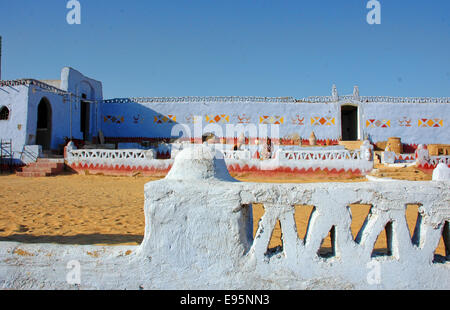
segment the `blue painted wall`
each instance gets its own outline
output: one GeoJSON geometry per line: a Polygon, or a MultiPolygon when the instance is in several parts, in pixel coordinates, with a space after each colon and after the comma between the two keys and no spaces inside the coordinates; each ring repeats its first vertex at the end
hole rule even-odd
{"type": "Polygon", "coordinates": [[[365,132],[374,142],[385,141],[390,137],[401,137],[403,143],[410,144],[450,144],[450,104],[425,103],[409,104],[387,103],[369,103],[363,105],[364,117],[363,124],[365,132]],[[387,123],[387,127],[382,126],[387,123]]]}
{"type": "MultiPolygon", "coordinates": [[[[341,105],[353,105],[358,107],[358,134],[360,139],[367,137],[373,142],[387,141],[391,137],[401,137],[403,143],[409,144],[432,143],[449,143],[450,104],[424,103],[389,103],[377,102],[365,103],[353,100],[342,100],[337,102],[327,103],[274,103],[252,102],[233,103],[221,102],[192,102],[140,103],[136,102],[126,103],[103,103],[101,109],[102,118],[101,128],[105,136],[127,138],[135,137],[158,138],[170,138],[172,129],[178,124],[185,124],[193,134],[194,126],[191,118],[195,115],[199,115],[204,129],[210,122],[221,127],[225,137],[232,137],[226,134],[226,124],[238,124],[244,120],[257,126],[262,122],[270,122],[270,117],[279,122],[279,137],[283,138],[295,134],[307,140],[313,131],[319,140],[338,140],[341,136],[341,105]]],[[[271,136],[269,128],[268,136],[271,136]]]]}
{"type": "Polygon", "coordinates": [[[189,127],[193,136],[194,128],[193,117],[198,115],[205,131],[214,131],[214,125],[221,127],[224,137],[232,137],[227,131],[226,125],[239,125],[245,126],[249,123],[257,126],[267,124],[268,136],[272,136],[271,131],[273,127],[278,125],[281,138],[293,134],[297,134],[306,139],[310,136],[311,132],[314,131],[318,139],[338,139],[340,134],[337,121],[338,106],[333,104],[268,103],[255,102],[237,103],[223,103],[211,102],[201,103],[197,102],[181,103],[134,103],[106,103],[102,105],[102,122],[101,127],[105,135],[109,137],[138,137],[161,138],[171,137],[171,130],[177,124],[183,124],[189,127]],[[312,125],[311,118],[331,118],[326,124],[316,123],[312,125]],[[172,121],[165,121],[164,116],[165,116],[172,121]]]}
{"type": "Polygon", "coordinates": [[[4,106],[9,109],[9,120],[0,120],[0,139],[5,140],[13,140],[12,148],[16,159],[19,159],[18,155],[22,152],[23,145],[26,144],[27,120],[28,108],[27,104],[28,100],[28,86],[21,85],[17,86],[4,86],[0,87],[0,108],[4,106]]]}
{"type": "Polygon", "coordinates": [[[44,97],[47,100],[51,109],[51,149],[56,150],[62,146],[66,137],[71,137],[75,139],[82,139],[83,135],[81,131],[80,123],[81,117],[80,98],[82,94],[86,94],[86,100],[91,101],[90,108],[90,126],[89,131],[91,136],[98,136],[99,113],[98,115],[99,103],[103,98],[101,82],[86,77],[79,72],[69,67],[64,67],[61,72],[60,86],[56,89],[49,87],[42,87],[39,85],[30,84],[15,86],[0,86],[0,106],[7,106],[10,110],[10,119],[4,121],[0,121],[0,139],[12,139],[16,158],[20,158],[20,154],[24,145],[32,145],[36,143],[36,138],[38,115],[38,105],[44,97]],[[66,94],[71,92],[72,96],[66,94]]]}

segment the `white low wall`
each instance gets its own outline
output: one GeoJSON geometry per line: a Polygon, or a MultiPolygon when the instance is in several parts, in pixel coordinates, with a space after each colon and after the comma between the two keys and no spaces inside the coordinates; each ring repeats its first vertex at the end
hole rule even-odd
{"type": "Polygon", "coordinates": [[[431,156],[429,162],[430,166],[436,166],[441,163],[445,164],[448,166],[450,166],[450,156],[431,156]]]}
{"type": "Polygon", "coordinates": [[[381,162],[384,164],[406,163],[413,163],[416,161],[415,154],[397,154],[394,152],[388,151],[384,151],[383,153],[382,151],[381,162]]]}
{"type": "Polygon", "coordinates": [[[42,146],[38,145],[25,145],[21,154],[20,159],[26,165],[37,161],[38,158],[42,156],[42,146]]]}
{"type": "MultiPolygon", "coordinates": [[[[251,287],[336,288],[450,288],[450,263],[438,264],[434,262],[434,253],[443,231],[450,241],[448,227],[444,232],[444,224],[450,220],[450,198],[449,183],[395,181],[387,183],[338,183],[293,185],[289,184],[262,184],[234,182],[226,177],[226,172],[203,174],[197,179],[190,179],[188,171],[199,170],[188,164],[183,164],[184,173],[175,177],[147,184],[145,213],[147,218],[146,235],[138,253],[184,270],[192,268],[204,276],[211,270],[218,272],[219,276],[235,280],[251,287]],[[373,209],[354,241],[351,232],[351,213],[348,206],[353,203],[372,204],[373,209]],[[309,222],[306,238],[301,240],[297,234],[294,215],[296,205],[315,205],[315,210],[309,222]],[[389,233],[391,256],[371,257],[376,239],[388,223],[392,223],[389,233]],[[409,233],[405,215],[406,204],[421,203],[419,220],[413,238],[409,233]],[[327,259],[319,257],[317,253],[323,240],[333,227],[335,228],[335,255],[327,259]],[[281,223],[283,247],[282,251],[267,254],[271,235],[278,219],[281,223]],[[252,236],[252,213],[250,205],[256,203],[263,204],[265,209],[254,240],[252,236]],[[379,267],[379,278],[372,282],[370,265],[379,267]],[[257,278],[260,282],[255,284],[257,278]]],[[[218,162],[210,167],[220,167],[218,162]]]]}
{"type": "Polygon", "coordinates": [[[416,161],[417,166],[421,168],[428,169],[433,169],[437,167],[439,163],[446,164],[449,168],[450,166],[450,156],[446,155],[434,156],[430,156],[427,148],[423,145],[419,145],[418,148],[415,153],[416,161]]]}
{"type": "MultiPolygon", "coordinates": [[[[219,150],[226,163],[229,170],[235,172],[243,171],[280,172],[304,173],[308,171],[313,172],[317,170],[321,170],[334,171],[338,173],[342,171],[361,174],[368,174],[373,168],[373,162],[371,158],[364,155],[364,149],[354,151],[342,150],[327,150],[323,148],[316,150],[288,151],[280,149],[274,153],[274,158],[265,160],[255,159],[250,150],[237,150],[237,151],[222,149],[221,146],[211,145],[219,150]]],[[[127,171],[148,169],[160,171],[163,171],[171,167],[174,159],[160,160],[155,159],[156,155],[154,150],[142,150],[138,149],[118,150],[75,150],[72,144],[66,150],[66,161],[68,165],[75,169],[95,169],[99,167],[108,170],[119,170],[123,169],[127,171]]],[[[189,144],[181,147],[187,148],[192,146],[189,144]]],[[[173,152],[178,154],[183,148],[173,152]]]]}
{"type": "Polygon", "coordinates": [[[89,164],[112,165],[110,166],[119,165],[148,165],[148,162],[155,159],[154,152],[151,150],[135,150],[131,149],[123,150],[109,150],[103,149],[91,150],[88,149],[84,150],[70,150],[68,153],[67,159],[69,163],[79,163],[83,162],[89,164]]]}
{"type": "Polygon", "coordinates": [[[38,245],[28,245],[13,243],[0,243],[0,287],[20,289],[25,288],[176,289],[450,289],[450,261],[442,257],[436,261],[434,253],[442,234],[448,250],[450,246],[450,182],[411,182],[405,181],[350,183],[302,184],[266,184],[237,182],[229,174],[223,159],[217,159],[217,154],[203,145],[180,152],[167,178],[145,185],[145,212],[146,223],[144,240],[139,247],[113,247],[38,245]],[[373,209],[354,240],[350,229],[352,221],[351,211],[347,206],[352,203],[373,204],[373,209]],[[305,240],[298,237],[294,217],[295,205],[312,205],[316,207],[310,219],[305,240]],[[371,256],[375,241],[387,224],[390,256],[371,256]],[[405,216],[406,204],[421,204],[414,236],[410,236],[405,216]],[[268,252],[269,240],[277,220],[281,223],[283,247],[280,251],[268,252]],[[334,255],[324,258],[317,254],[322,241],[334,226],[334,255]],[[252,237],[252,207],[254,203],[264,204],[265,212],[259,224],[255,238],[252,237]],[[75,286],[67,283],[66,278],[74,271],[66,269],[69,261],[79,263],[81,284],[75,286]]]}
{"type": "Polygon", "coordinates": [[[94,174],[99,173],[116,175],[127,174],[129,175],[135,172],[144,171],[151,173],[166,173],[173,164],[173,160],[160,160],[156,159],[156,152],[153,150],[129,149],[125,150],[89,149],[77,150],[71,142],[65,149],[65,161],[68,166],[81,173],[87,171],[94,174]]]}

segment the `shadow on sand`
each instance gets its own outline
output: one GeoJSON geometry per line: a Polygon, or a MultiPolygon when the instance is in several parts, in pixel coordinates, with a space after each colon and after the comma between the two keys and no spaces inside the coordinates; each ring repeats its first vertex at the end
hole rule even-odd
{"type": "Polygon", "coordinates": [[[73,245],[100,245],[98,244],[107,245],[139,245],[143,239],[143,235],[130,235],[108,234],[81,234],[70,236],[48,236],[44,235],[38,236],[22,234],[17,234],[5,237],[0,237],[0,242],[16,242],[28,244],[35,244],[39,243],[73,245]]]}

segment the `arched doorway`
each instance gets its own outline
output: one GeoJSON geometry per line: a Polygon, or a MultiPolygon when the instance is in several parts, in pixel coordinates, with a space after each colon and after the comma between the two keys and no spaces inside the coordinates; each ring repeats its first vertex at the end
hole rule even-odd
{"type": "Polygon", "coordinates": [[[355,141],[359,139],[358,116],[358,107],[351,105],[342,105],[341,108],[341,125],[342,141],[355,141]]]}
{"type": "Polygon", "coordinates": [[[0,120],[9,120],[10,111],[9,110],[6,106],[2,106],[0,109],[0,120]]]}
{"type": "Polygon", "coordinates": [[[37,120],[36,145],[41,145],[43,150],[50,150],[51,146],[51,140],[52,118],[52,112],[50,103],[47,98],[42,98],[38,105],[37,120]]]}

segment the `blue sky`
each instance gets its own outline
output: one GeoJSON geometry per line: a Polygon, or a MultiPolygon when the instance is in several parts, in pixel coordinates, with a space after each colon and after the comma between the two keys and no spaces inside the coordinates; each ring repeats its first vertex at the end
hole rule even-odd
{"type": "Polygon", "coordinates": [[[29,78],[46,79],[59,79],[61,67],[70,66],[95,79],[103,81],[104,98],[140,96],[292,96],[297,98],[330,94],[332,84],[336,83],[340,94],[351,94],[354,84],[359,86],[361,95],[450,97],[450,0],[417,1],[401,0],[381,0],[381,25],[369,25],[366,21],[366,0],[295,0],[291,1],[283,0],[166,0],[162,1],[142,0],[81,0],[82,25],[68,25],[66,21],[66,0],[0,0],[0,33],[3,37],[3,79],[29,78]]]}

